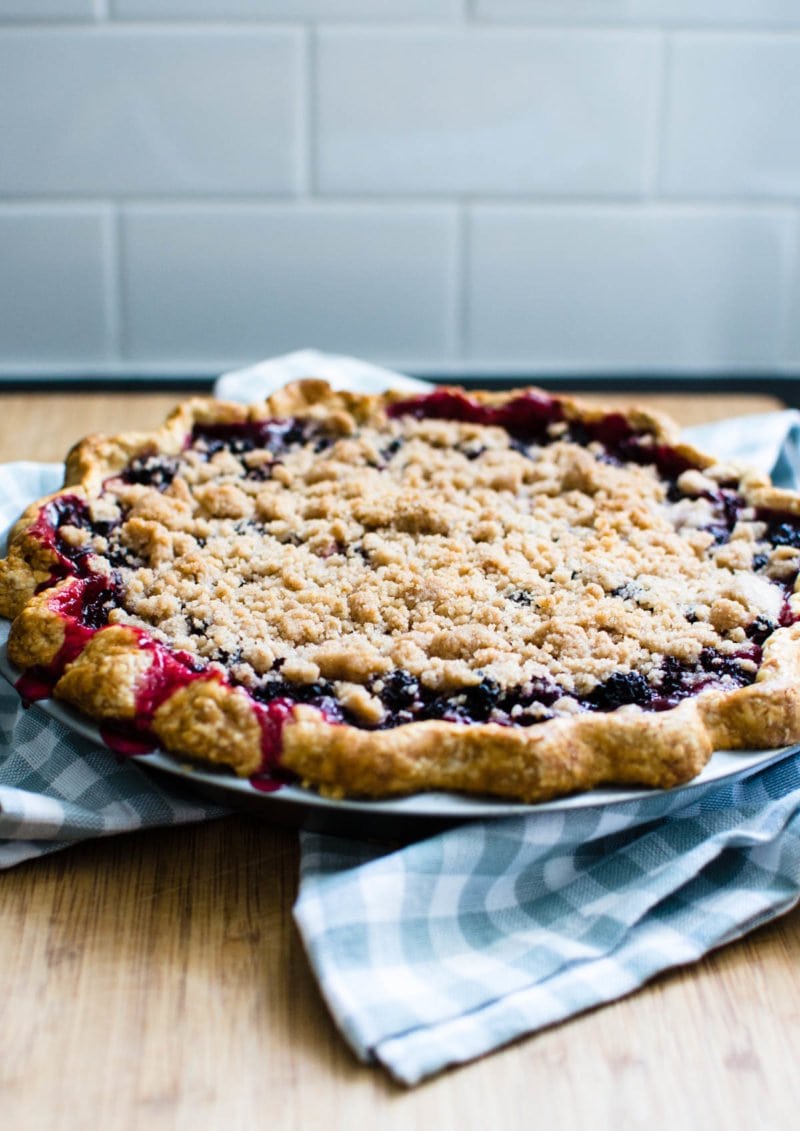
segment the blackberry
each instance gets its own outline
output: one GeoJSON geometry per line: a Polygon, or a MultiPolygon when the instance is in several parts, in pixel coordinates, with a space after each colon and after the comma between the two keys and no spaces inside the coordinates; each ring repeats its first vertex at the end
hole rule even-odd
{"type": "Polygon", "coordinates": [[[335,697],[331,684],[325,681],[317,681],[309,683],[290,683],[285,680],[285,694],[296,701],[304,703],[317,703],[321,700],[335,697]]]}
{"type": "Polygon", "coordinates": [[[87,585],[83,593],[80,612],[80,622],[88,628],[97,629],[104,627],[108,624],[109,613],[115,602],[117,591],[116,583],[109,585],[105,579],[92,579],[87,585]]]}
{"type": "Polygon", "coordinates": [[[383,687],[380,697],[385,707],[392,712],[396,712],[411,707],[419,697],[420,689],[418,681],[410,673],[403,669],[396,669],[383,678],[383,687]]]}
{"type": "Polygon", "coordinates": [[[425,699],[417,714],[418,718],[425,720],[436,720],[447,719],[452,721],[463,720],[465,713],[462,706],[454,703],[446,696],[435,696],[425,699]]]}
{"type": "Polygon", "coordinates": [[[82,500],[73,496],[62,496],[51,502],[46,509],[47,520],[52,527],[56,529],[66,525],[72,526],[82,529],[91,529],[91,521],[88,508],[82,500]]]}
{"type": "Polygon", "coordinates": [[[143,455],[136,458],[125,468],[120,477],[125,483],[156,487],[162,490],[171,484],[177,472],[177,460],[166,457],[150,455],[143,455]]]}
{"type": "Polygon", "coordinates": [[[287,690],[287,683],[279,676],[266,676],[261,682],[251,689],[251,693],[254,698],[261,702],[269,703],[275,699],[285,697],[287,690]]]}
{"type": "Polygon", "coordinates": [[[748,638],[757,644],[762,645],[766,639],[777,627],[776,623],[766,616],[760,615],[752,622],[747,631],[748,638]]]}
{"type": "Polygon", "coordinates": [[[783,521],[770,528],[767,533],[767,538],[773,546],[779,546],[800,547],[800,526],[793,522],[783,521]]]}
{"type": "Polygon", "coordinates": [[[742,653],[737,653],[730,655],[722,655],[711,648],[704,648],[700,654],[699,661],[702,670],[718,678],[727,678],[741,685],[752,683],[753,675],[749,672],[742,669],[741,664],[742,659],[750,659],[750,656],[742,653]]]}
{"type": "Polygon", "coordinates": [[[651,688],[644,676],[637,672],[614,673],[603,683],[597,686],[587,698],[587,703],[598,710],[609,711],[628,704],[647,705],[651,697],[651,688]]]}
{"type": "Polygon", "coordinates": [[[569,442],[585,447],[590,443],[591,437],[588,429],[584,423],[580,421],[575,420],[570,422],[567,430],[562,438],[569,442]]]}
{"type": "Polygon", "coordinates": [[[666,656],[661,665],[660,672],[659,692],[661,696],[669,698],[678,695],[685,690],[687,673],[681,662],[672,656],[666,656]]]}
{"type": "Polygon", "coordinates": [[[497,705],[502,693],[500,688],[495,680],[485,677],[476,685],[467,688],[464,694],[466,711],[471,719],[478,721],[486,721],[493,710],[497,705]]]}

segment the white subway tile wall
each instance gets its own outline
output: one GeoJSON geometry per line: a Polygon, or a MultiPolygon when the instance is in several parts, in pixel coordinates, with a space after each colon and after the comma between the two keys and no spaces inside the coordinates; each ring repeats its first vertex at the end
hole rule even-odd
{"type": "Polygon", "coordinates": [[[741,366],[767,370],[777,365],[784,250],[789,246],[791,223],[783,216],[663,208],[553,209],[476,207],[469,227],[469,355],[481,360],[522,365],[534,350],[548,369],[580,372],[598,366],[606,371],[657,368],[663,372],[741,366]]]}
{"type": "Polygon", "coordinates": [[[284,30],[121,30],[110,27],[87,30],[73,29],[8,31],[0,37],[0,134],[7,153],[0,166],[0,192],[18,195],[108,195],[290,193],[296,189],[298,135],[295,104],[298,95],[300,39],[297,32],[284,30]]]}
{"type": "Polygon", "coordinates": [[[0,0],[0,20],[34,21],[56,19],[90,19],[94,15],[94,0],[0,0]]]}
{"type": "Polygon", "coordinates": [[[270,354],[312,345],[434,375],[748,373],[782,376],[800,373],[800,0],[232,0],[0,0],[0,380],[29,375],[206,375],[270,354]]]}
{"type": "Polygon", "coordinates": [[[318,37],[315,117],[318,188],[321,193],[348,193],[524,196],[530,194],[563,194],[569,196],[641,195],[645,188],[647,144],[657,97],[659,42],[649,33],[472,30],[322,31],[318,37]]]}
{"type": "Polygon", "coordinates": [[[151,206],[124,208],[122,218],[122,311],[127,353],[152,363],[179,361],[194,355],[214,360],[239,356],[258,358],[305,343],[336,352],[349,352],[355,340],[366,355],[387,353],[405,362],[443,361],[450,347],[448,317],[456,226],[446,209],[418,206],[390,209],[372,206],[301,206],[200,207],[189,210],[151,206]]]}
{"type": "Polygon", "coordinates": [[[35,358],[45,362],[63,362],[67,368],[107,357],[110,346],[107,331],[104,216],[102,207],[77,205],[64,209],[0,206],[0,337],[4,359],[13,364],[35,358]]]}
{"type": "Polygon", "coordinates": [[[800,196],[800,36],[750,35],[746,39],[708,34],[700,37],[677,36],[673,48],[673,87],[665,118],[663,185],[665,193],[694,196],[789,198],[800,196]]]}
{"type": "Polygon", "coordinates": [[[631,25],[657,23],[669,26],[767,26],[800,25],[800,8],[795,0],[475,0],[474,9],[479,17],[513,22],[536,21],[572,24],[578,20],[590,23],[631,25]]]}

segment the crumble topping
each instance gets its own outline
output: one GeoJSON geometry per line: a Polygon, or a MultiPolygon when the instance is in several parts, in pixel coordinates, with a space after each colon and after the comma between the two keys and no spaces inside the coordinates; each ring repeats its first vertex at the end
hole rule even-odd
{"type": "Polygon", "coordinates": [[[95,532],[62,524],[59,535],[76,547],[89,544],[121,578],[121,594],[107,621],[144,629],[165,644],[222,667],[231,679],[255,693],[277,675],[299,689],[325,680],[344,709],[365,725],[380,725],[389,703],[401,713],[414,682],[432,694],[466,695],[474,712],[484,690],[542,689],[509,707],[516,722],[570,713],[621,676],[657,692],[671,670],[708,669],[711,654],[742,682],[752,679],[759,663],[750,628],[778,624],[785,595],[778,583],[798,572],[798,548],[765,543],[766,523],[725,488],[730,468],[687,469],[671,484],[651,465],[620,462],[600,442],[576,443],[562,421],[551,423],[545,442],[521,443],[502,427],[404,415],[359,425],[344,412],[325,422],[276,422],[276,439],[259,447],[199,434],[179,457],[141,457],[89,504],[95,532]]]}
{"type": "Polygon", "coordinates": [[[536,801],[609,782],[668,787],[690,780],[716,749],[779,747],[800,736],[800,592],[800,495],[775,488],[759,472],[717,464],[677,439],[669,424],[638,408],[605,412],[531,388],[509,396],[441,389],[407,400],[335,392],[310,379],[285,387],[261,407],[190,400],[153,433],[89,437],[68,453],[65,488],[24,511],[0,567],[0,611],[12,619],[8,657],[23,672],[16,686],[31,701],[53,693],[100,721],[103,740],[120,754],[140,754],[157,746],[179,757],[231,768],[266,791],[296,779],[337,796],[387,796],[423,789],[452,789],[536,801]]]}

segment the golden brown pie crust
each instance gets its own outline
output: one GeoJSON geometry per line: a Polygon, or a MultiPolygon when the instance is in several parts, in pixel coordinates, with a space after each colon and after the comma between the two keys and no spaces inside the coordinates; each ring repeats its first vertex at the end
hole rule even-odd
{"type": "MultiPolygon", "coordinates": [[[[671,787],[696,776],[717,748],[774,748],[800,740],[800,623],[777,628],[764,641],[763,656],[753,684],[735,688],[710,688],[656,713],[631,704],[615,710],[567,713],[526,727],[487,722],[414,721],[384,729],[369,729],[381,708],[365,689],[365,676],[375,677],[392,664],[373,641],[376,608],[386,592],[355,588],[344,616],[345,630],[364,646],[342,650],[335,641],[321,639],[313,615],[302,631],[287,621],[295,643],[289,659],[301,681],[323,672],[366,725],[332,724],[314,706],[295,704],[282,728],[281,766],[327,794],[380,797],[433,789],[468,791],[533,802],[607,783],[671,787]]],[[[194,426],[293,418],[323,421],[337,438],[337,458],[347,461],[350,437],[383,427],[387,407],[403,398],[401,393],[375,397],[332,391],[323,381],[307,380],[289,385],[260,405],[247,407],[204,399],[186,401],[157,432],[87,437],[67,455],[65,486],[55,494],[94,501],[131,460],[146,454],[179,457],[194,426]]],[[[256,708],[245,687],[230,685],[222,674],[177,688],[156,710],[150,724],[162,748],[177,756],[229,766],[240,775],[254,775],[262,766],[262,735],[256,708]]],[[[0,562],[0,614],[12,620],[8,656],[21,669],[46,668],[64,644],[64,622],[53,600],[72,580],[52,581],[58,555],[36,532],[44,499],[28,508],[12,530],[7,559],[0,562]]],[[[153,660],[131,618],[97,629],[59,677],[52,692],[96,720],[135,720],[138,691],[153,660]]],[[[521,486],[514,458],[506,452],[483,461],[480,484],[454,479],[446,455],[453,428],[442,421],[409,426],[411,441],[442,451],[441,477],[450,476],[444,503],[431,503],[412,481],[391,497],[392,519],[404,547],[424,533],[440,547],[463,519],[463,500],[472,491],[496,492],[506,500],[521,486]]],[[[426,679],[469,686],[476,674],[470,651],[478,649],[511,679],[521,656],[496,654],[491,618],[477,627],[462,615],[448,628],[447,617],[456,595],[443,591],[429,656],[419,659],[413,634],[402,640],[403,654],[424,665],[426,679]]],[[[244,496],[233,483],[194,483],[192,506],[231,523],[256,508],[262,521],[283,522],[276,492],[244,496]]],[[[628,425],[685,458],[700,475],[723,476],[715,460],[680,442],[671,421],[634,407],[623,413],[628,425]]],[[[773,487],[762,474],[736,468],[737,490],[747,506],[800,516],[800,495],[773,487]]],[[[580,507],[581,476],[608,475],[555,445],[552,458],[560,479],[556,486],[534,485],[544,503],[572,491],[570,506],[580,507]]],[[[371,546],[391,564],[392,547],[381,544],[380,498],[370,498],[366,478],[363,498],[354,499],[345,519],[335,515],[345,537],[347,520],[372,533],[371,546]]],[[[685,647],[698,649],[710,632],[735,634],[743,606],[724,591],[715,597],[710,620],[685,647]]],[[[131,533],[152,544],[159,535],[159,502],[152,492],[130,490],[127,501],[143,511],[131,533]]],[[[574,399],[540,394],[557,402],[566,421],[593,424],[605,413],[574,399]]],[[[492,515],[475,513],[469,552],[497,541],[492,515]]],[[[580,686],[582,659],[566,639],[561,677],[580,686]]],[[[470,401],[483,406],[502,406],[521,393],[469,393],[470,401]]],[[[749,553],[745,538],[721,559],[732,577],[749,553]]],[[[278,624],[280,587],[273,585],[263,616],[278,624]]],[[[292,550],[285,549],[284,593],[304,583],[291,575],[292,550]]],[[[177,490],[170,495],[170,506],[190,506],[177,490]]],[[[570,601],[568,578],[554,600],[570,601]]],[[[673,633],[669,646],[679,655],[682,644],[673,633]]],[[[646,488],[633,469],[634,493],[646,488]]],[[[140,607],[149,608],[155,599],[145,592],[140,607]]],[[[591,488],[605,498],[602,479],[591,488]]],[[[542,642],[526,643],[532,657],[542,642]]],[[[490,548],[479,559],[491,563],[490,548]]]]}

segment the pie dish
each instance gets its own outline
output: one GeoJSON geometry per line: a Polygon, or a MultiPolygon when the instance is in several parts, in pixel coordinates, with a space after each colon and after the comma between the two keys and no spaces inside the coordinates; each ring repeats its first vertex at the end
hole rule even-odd
{"type": "MultiPolygon", "coordinates": [[[[228,809],[246,812],[277,824],[340,836],[371,839],[396,845],[438,833],[467,822],[523,817],[528,820],[586,810],[603,811],[647,802],[647,809],[637,811],[646,820],[656,820],[698,800],[724,783],[728,786],[799,752],[797,746],[770,751],[715,751],[701,773],[689,782],[662,792],[649,787],[609,786],[564,795],[529,805],[486,795],[432,791],[376,799],[331,797],[293,782],[265,790],[262,782],[235,775],[221,767],[188,763],[158,750],[131,758],[139,768],[178,789],[186,789],[228,809]]],[[[68,731],[98,745],[103,744],[98,725],[61,700],[50,698],[40,701],[34,709],[43,711],[68,731]]],[[[4,647],[0,645],[0,675],[13,684],[20,674],[7,660],[4,647]]],[[[7,625],[0,621],[0,640],[7,625]]]]}
{"type": "Polygon", "coordinates": [[[7,560],[0,562],[0,613],[12,620],[8,657],[24,673],[17,686],[28,700],[52,694],[99,721],[106,743],[125,754],[158,746],[182,759],[227,767],[269,789],[284,780],[304,782],[331,796],[386,797],[424,790],[455,790],[533,803],[607,783],[668,788],[695,778],[716,749],[775,748],[800,740],[800,598],[793,596],[800,563],[800,495],[773,487],[761,473],[717,462],[681,442],[671,422],[638,409],[612,413],[533,389],[495,395],[443,388],[423,396],[336,394],[322,381],[292,383],[258,407],[198,399],[187,402],[156,433],[87,438],[68,454],[65,488],[30,507],[12,530],[7,560]]]}

